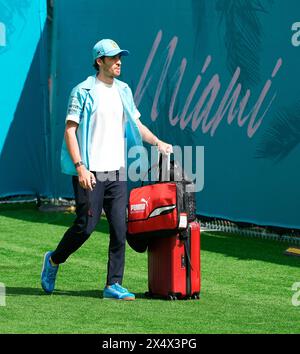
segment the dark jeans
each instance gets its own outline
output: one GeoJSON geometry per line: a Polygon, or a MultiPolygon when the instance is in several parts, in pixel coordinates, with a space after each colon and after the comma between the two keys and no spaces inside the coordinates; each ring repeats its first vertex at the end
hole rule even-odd
{"type": "MultiPolygon", "coordinates": [[[[117,282],[121,285],[124,271],[126,236],[126,216],[127,194],[127,185],[126,181],[120,181],[118,171],[116,171],[116,180],[114,181],[101,179],[101,181],[97,180],[96,186],[93,191],[89,191],[82,188],[78,181],[78,177],[73,176],[73,183],[76,205],[76,212],[77,216],[73,224],[66,232],[51,257],[54,263],[58,264],[62,263],[83,244],[94,230],[101,216],[102,208],[103,208],[109,223],[110,238],[108,254],[107,275],[107,286],[117,282]]],[[[106,175],[103,172],[102,177],[106,175]]]]}

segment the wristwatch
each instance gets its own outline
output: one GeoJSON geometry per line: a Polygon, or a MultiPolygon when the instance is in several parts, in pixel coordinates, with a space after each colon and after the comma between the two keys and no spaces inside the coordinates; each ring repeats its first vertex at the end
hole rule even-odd
{"type": "Polygon", "coordinates": [[[74,164],[75,168],[77,168],[81,166],[81,165],[85,165],[84,164],[82,160],[74,164]]]}

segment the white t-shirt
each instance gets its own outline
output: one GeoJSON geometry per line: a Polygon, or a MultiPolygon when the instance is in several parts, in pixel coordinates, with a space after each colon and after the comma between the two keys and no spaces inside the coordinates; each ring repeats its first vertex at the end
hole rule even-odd
{"type": "MultiPolygon", "coordinates": [[[[96,79],[96,94],[99,97],[97,109],[91,117],[90,128],[90,134],[89,161],[89,170],[98,172],[119,170],[121,167],[125,167],[125,130],[123,106],[116,84],[114,83],[110,85],[96,79]]],[[[135,118],[137,119],[141,116],[137,109],[136,111],[135,118]]],[[[77,122],[72,116],[67,116],[67,120],[73,120],[77,122]]]]}

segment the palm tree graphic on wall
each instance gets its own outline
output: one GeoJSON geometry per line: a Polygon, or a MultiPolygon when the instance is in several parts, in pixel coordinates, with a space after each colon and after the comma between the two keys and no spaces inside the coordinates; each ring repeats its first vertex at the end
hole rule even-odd
{"type": "MultiPolygon", "coordinates": [[[[259,84],[261,78],[260,71],[260,53],[262,48],[263,32],[261,21],[263,15],[268,16],[273,4],[276,0],[216,0],[216,10],[219,14],[219,21],[225,26],[224,39],[227,54],[226,63],[229,71],[232,75],[238,66],[241,68],[241,72],[240,81],[243,87],[250,87],[259,84]]],[[[296,102],[293,106],[279,109],[270,118],[269,124],[262,133],[256,149],[256,157],[268,159],[278,162],[282,160],[292,152],[300,142],[300,104],[296,102]]]]}

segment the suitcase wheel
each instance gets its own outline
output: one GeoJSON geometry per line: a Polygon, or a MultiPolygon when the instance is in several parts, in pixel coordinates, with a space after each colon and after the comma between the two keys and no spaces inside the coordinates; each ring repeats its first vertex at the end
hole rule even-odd
{"type": "Polygon", "coordinates": [[[168,296],[168,300],[174,301],[172,300],[177,300],[177,296],[175,295],[169,294],[168,296]]]}
{"type": "Polygon", "coordinates": [[[198,293],[196,293],[192,295],[191,298],[194,299],[200,299],[200,294],[198,293]]]}
{"type": "Polygon", "coordinates": [[[153,297],[153,293],[150,291],[148,291],[144,293],[145,297],[150,298],[151,298],[153,297]]]}

